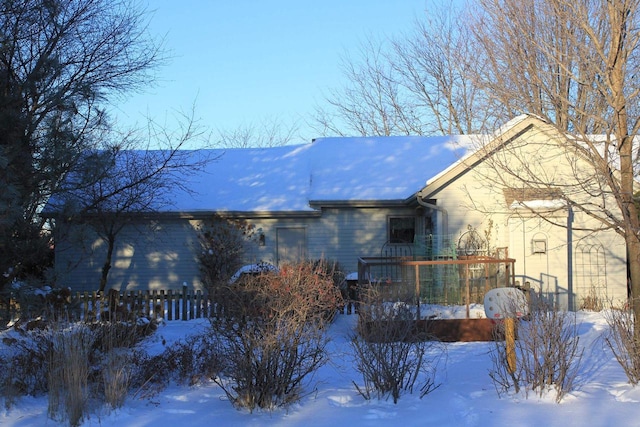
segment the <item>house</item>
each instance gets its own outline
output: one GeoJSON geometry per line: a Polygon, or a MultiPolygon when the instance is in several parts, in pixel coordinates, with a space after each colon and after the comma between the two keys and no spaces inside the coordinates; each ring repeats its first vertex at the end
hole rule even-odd
{"type": "MultiPolygon", "coordinates": [[[[183,283],[198,290],[201,286],[197,261],[198,227],[214,213],[246,220],[260,229],[259,243],[248,252],[246,263],[266,261],[276,265],[305,258],[335,260],[346,272],[356,271],[358,256],[379,256],[384,248],[412,241],[416,256],[455,256],[455,251],[507,247],[509,257],[516,258],[516,279],[546,294],[562,306],[576,309],[587,297],[623,301],[628,297],[625,243],[614,231],[588,232],[593,221],[564,203],[563,190],[576,175],[571,173],[583,166],[577,155],[564,151],[557,130],[534,116],[524,115],[514,119],[490,135],[434,137],[385,137],[319,138],[308,144],[280,147],[218,150],[207,170],[184,178],[193,194],[174,194],[173,207],[137,218],[118,240],[108,286],[120,290],[180,288],[183,283]],[[556,186],[524,186],[518,178],[531,173],[550,177],[556,186]],[[153,230],[141,234],[138,225],[153,222],[153,230]],[[508,172],[499,171],[498,164],[509,167],[508,172]]],[[[90,231],[77,226],[60,224],[57,238],[55,267],[59,282],[78,290],[96,290],[106,245],[90,231]]]]}

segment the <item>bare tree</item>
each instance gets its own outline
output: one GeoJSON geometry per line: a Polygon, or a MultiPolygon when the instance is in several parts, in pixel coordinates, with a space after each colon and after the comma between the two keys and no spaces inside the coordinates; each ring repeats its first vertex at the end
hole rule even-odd
{"type": "Polygon", "coordinates": [[[346,57],[343,61],[343,71],[347,81],[345,87],[331,92],[326,98],[329,107],[317,107],[314,119],[316,129],[323,134],[345,135],[354,134],[365,136],[378,135],[441,135],[478,133],[487,130],[488,121],[502,110],[489,105],[487,96],[472,83],[471,77],[484,62],[476,47],[464,19],[462,10],[449,3],[445,5],[430,5],[423,20],[415,21],[413,32],[385,41],[368,40],[362,45],[359,58],[346,57]]]}
{"type": "Polygon", "coordinates": [[[286,145],[291,143],[296,139],[299,128],[296,123],[288,124],[276,119],[266,119],[259,123],[251,123],[241,125],[234,129],[217,129],[218,139],[217,145],[226,148],[274,147],[286,145]]]}
{"type": "MultiPolygon", "coordinates": [[[[139,216],[148,216],[171,204],[173,195],[180,191],[189,193],[190,189],[185,186],[185,178],[203,168],[211,160],[205,153],[182,149],[185,145],[204,134],[190,116],[183,116],[182,126],[179,133],[162,128],[150,121],[147,148],[141,150],[141,143],[135,134],[128,135],[114,143],[106,149],[90,151],[83,155],[82,160],[68,175],[63,185],[64,191],[50,201],[49,208],[59,220],[89,226],[105,242],[107,250],[101,273],[99,292],[105,291],[118,236],[126,227],[140,226],[139,216]],[[155,149],[148,149],[151,144],[155,149]]],[[[145,227],[149,227],[150,221],[142,221],[145,227]]],[[[58,232],[59,240],[67,237],[58,232]]]]}
{"type": "Polygon", "coordinates": [[[414,25],[415,29],[408,37],[396,38],[393,43],[393,52],[392,63],[411,105],[415,106],[423,131],[419,134],[469,134],[487,131],[488,121],[502,112],[500,106],[492,106],[483,91],[475,85],[470,77],[484,67],[484,59],[472,37],[463,11],[451,4],[445,6],[433,7],[427,10],[424,19],[416,21],[414,25]]]}
{"type": "Polygon", "coordinates": [[[387,135],[420,133],[419,118],[414,115],[415,108],[405,103],[395,71],[383,49],[383,44],[371,39],[362,45],[361,56],[358,60],[345,56],[342,66],[343,71],[350,84],[340,90],[333,90],[325,100],[332,109],[316,108],[315,127],[322,135],[332,135],[347,136],[354,133],[363,136],[372,135],[389,136],[387,135]]]}
{"type": "MultiPolygon", "coordinates": [[[[594,1],[582,1],[575,3],[562,0],[527,0],[518,4],[503,1],[479,0],[479,10],[475,8],[473,29],[478,48],[486,55],[487,65],[476,73],[482,79],[474,79],[494,101],[504,106],[509,117],[523,112],[552,118],[560,129],[584,133],[595,133],[606,132],[610,115],[606,113],[610,107],[605,95],[607,82],[598,80],[605,77],[608,59],[608,38],[615,37],[613,25],[623,25],[617,29],[622,30],[625,24],[611,22],[606,6],[594,1]]],[[[611,8],[628,7],[622,4],[618,5],[610,4],[611,8]]]]}
{"type": "Polygon", "coordinates": [[[4,189],[0,197],[0,253],[1,285],[22,274],[30,251],[28,243],[40,235],[43,221],[38,212],[48,198],[56,193],[63,176],[75,165],[84,149],[99,146],[107,121],[103,106],[109,99],[125,92],[138,89],[152,81],[152,70],[163,61],[159,46],[146,34],[146,14],[135,2],[127,0],[17,0],[3,2],[0,11],[0,38],[2,46],[0,53],[0,186],[4,189]]]}
{"type": "MultiPolygon", "coordinates": [[[[479,0],[481,11],[477,12],[473,31],[489,62],[475,82],[512,113],[527,112],[537,114],[565,135],[560,142],[574,165],[573,174],[560,181],[553,173],[535,174],[528,166],[528,159],[520,158],[517,165],[512,162],[507,164],[494,157],[494,166],[504,181],[519,182],[523,189],[544,188],[559,191],[573,211],[598,220],[598,230],[613,230],[625,239],[627,250],[631,299],[636,320],[640,318],[640,245],[638,209],[634,201],[635,170],[640,119],[638,104],[640,67],[639,52],[640,30],[640,0],[525,0],[517,2],[505,0],[479,0]],[[591,136],[595,132],[603,136],[597,139],[591,136]]],[[[636,328],[634,337],[640,340],[640,328],[636,328]]]]}

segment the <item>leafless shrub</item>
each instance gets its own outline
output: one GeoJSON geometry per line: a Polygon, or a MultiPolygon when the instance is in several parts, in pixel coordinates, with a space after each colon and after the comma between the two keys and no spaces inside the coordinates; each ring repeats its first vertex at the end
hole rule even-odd
{"type": "Polygon", "coordinates": [[[155,355],[150,355],[143,351],[132,351],[130,355],[133,368],[131,374],[130,386],[133,391],[133,396],[137,398],[150,398],[156,395],[164,389],[165,389],[172,377],[173,373],[168,366],[170,366],[165,356],[165,352],[155,355]]]}
{"type": "Polygon", "coordinates": [[[623,369],[630,383],[635,386],[640,382],[640,343],[634,336],[635,321],[633,311],[626,309],[610,309],[605,312],[605,317],[609,325],[609,329],[608,333],[605,337],[605,341],[612,351],[616,359],[623,369]]]}
{"type": "Polygon", "coordinates": [[[156,325],[147,321],[129,322],[71,323],[59,321],[33,321],[21,326],[14,326],[15,332],[10,338],[10,351],[0,359],[0,397],[4,398],[5,406],[10,406],[19,396],[49,393],[49,415],[56,420],[68,420],[72,424],[81,422],[85,414],[89,397],[102,398],[114,408],[121,406],[129,390],[133,373],[137,369],[131,348],[156,329],[156,325]]]}
{"type": "MultiPolygon", "coordinates": [[[[3,339],[5,345],[4,350],[0,356],[0,398],[4,401],[4,405],[7,410],[11,408],[19,398],[25,395],[35,396],[45,392],[47,387],[46,374],[46,369],[48,358],[48,340],[40,339],[27,339],[9,337],[3,339]]],[[[42,333],[38,331],[38,338],[42,338],[42,333]]]]}
{"type": "Polygon", "coordinates": [[[93,331],[95,338],[94,347],[98,350],[104,352],[108,352],[116,348],[132,348],[138,343],[146,337],[152,334],[157,328],[157,323],[144,318],[140,318],[132,321],[107,321],[91,323],[87,326],[93,331]]]}
{"type": "Polygon", "coordinates": [[[282,268],[280,273],[255,276],[249,276],[235,284],[228,296],[227,304],[234,315],[211,319],[212,334],[219,342],[221,359],[225,362],[222,373],[225,378],[218,377],[214,380],[221,386],[234,406],[252,410],[256,408],[269,409],[290,404],[300,399],[307,381],[319,367],[328,361],[325,349],[328,339],[323,328],[334,314],[341,303],[339,291],[334,285],[331,278],[308,262],[282,268]]]}
{"type": "Polygon", "coordinates": [[[41,330],[25,331],[21,330],[19,336],[8,338],[7,349],[11,349],[0,358],[0,396],[4,398],[5,406],[9,408],[18,397],[28,395],[35,396],[45,393],[47,389],[47,370],[49,358],[50,340],[50,332],[41,330]]]}
{"type": "Polygon", "coordinates": [[[166,387],[171,381],[193,385],[205,380],[213,378],[219,374],[222,364],[215,337],[207,333],[188,336],[184,339],[174,343],[159,354],[150,355],[143,351],[137,350],[128,351],[125,353],[128,359],[129,366],[128,371],[128,391],[133,391],[134,396],[147,398],[154,396],[166,387]]]}
{"type": "Polygon", "coordinates": [[[221,386],[234,406],[252,410],[256,408],[267,409],[288,405],[301,399],[306,380],[327,360],[325,352],[327,339],[317,324],[309,323],[290,317],[266,321],[244,322],[233,325],[226,321],[211,323],[222,344],[222,355],[226,363],[223,372],[230,382],[216,377],[216,382],[221,386]]]}
{"type": "Polygon", "coordinates": [[[368,401],[374,393],[379,398],[391,396],[395,404],[404,392],[412,393],[417,381],[421,378],[420,397],[424,396],[439,386],[435,379],[438,363],[443,352],[440,347],[442,344],[435,341],[420,339],[416,336],[414,314],[405,308],[383,302],[375,290],[370,290],[362,293],[362,302],[358,320],[358,330],[351,338],[351,346],[354,352],[356,368],[363,376],[364,386],[360,387],[354,382],[357,391],[368,401]],[[436,346],[439,351],[431,352],[436,346]]]}
{"type": "Polygon", "coordinates": [[[57,320],[68,319],[70,314],[71,300],[71,290],[68,288],[53,288],[43,284],[41,280],[31,278],[27,280],[13,283],[10,289],[0,290],[0,297],[4,297],[7,300],[13,300],[13,310],[17,311],[12,315],[22,323],[28,322],[34,319],[47,319],[51,321],[57,320]]]}
{"type": "Polygon", "coordinates": [[[215,215],[206,224],[202,226],[198,233],[199,247],[198,258],[202,281],[207,289],[212,293],[218,286],[226,284],[235,271],[242,266],[242,259],[248,246],[256,243],[258,236],[258,232],[253,225],[244,220],[230,219],[215,215]]]}
{"type": "Polygon", "coordinates": [[[16,376],[14,372],[13,364],[5,361],[0,361],[0,370],[2,370],[2,374],[0,374],[0,397],[4,402],[5,409],[7,410],[11,409],[20,395],[20,391],[17,385],[14,381],[16,380],[16,376]]]}
{"type": "MultiPolygon", "coordinates": [[[[575,313],[557,310],[540,298],[534,297],[526,320],[517,321],[517,338],[515,342],[516,369],[510,368],[507,355],[507,341],[497,340],[491,354],[493,368],[490,370],[489,374],[499,395],[506,393],[512,389],[518,394],[522,389],[526,395],[530,390],[541,397],[550,390],[554,390],[556,394],[556,401],[560,402],[567,393],[572,390],[582,357],[583,351],[578,345],[577,327],[575,313]]],[[[498,326],[497,334],[505,337],[504,322],[498,326]]]]}
{"type": "Polygon", "coordinates": [[[217,376],[221,369],[222,363],[219,352],[217,343],[211,335],[205,333],[188,337],[183,341],[177,342],[164,353],[164,358],[166,359],[169,370],[175,374],[175,379],[179,382],[186,383],[189,385],[194,385],[205,379],[211,379],[217,376]]]}
{"type": "Polygon", "coordinates": [[[88,365],[92,349],[93,337],[86,325],[76,324],[43,322],[41,327],[30,329],[16,328],[17,333],[11,339],[11,352],[0,361],[0,381],[2,385],[1,393],[5,401],[5,406],[9,406],[19,397],[27,395],[36,396],[49,392],[49,415],[58,420],[68,419],[72,425],[78,424],[83,418],[87,401],[89,370],[88,365]]]}

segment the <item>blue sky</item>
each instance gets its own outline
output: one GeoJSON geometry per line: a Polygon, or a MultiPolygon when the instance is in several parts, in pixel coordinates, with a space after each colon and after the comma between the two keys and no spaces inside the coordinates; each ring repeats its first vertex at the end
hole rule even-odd
{"type": "Polygon", "coordinates": [[[276,120],[286,123],[299,122],[301,138],[294,142],[304,142],[316,137],[304,122],[331,89],[340,87],[344,82],[339,59],[347,53],[357,56],[360,44],[368,37],[381,37],[397,35],[410,30],[416,18],[424,13],[426,0],[235,0],[149,0],[148,7],[153,12],[149,30],[156,37],[166,36],[165,45],[172,57],[170,64],[158,70],[158,84],[141,94],[135,95],[118,106],[117,114],[121,123],[144,123],[147,115],[161,122],[170,121],[174,110],[189,110],[195,102],[197,118],[205,125],[213,129],[231,130],[247,124],[276,120]]]}

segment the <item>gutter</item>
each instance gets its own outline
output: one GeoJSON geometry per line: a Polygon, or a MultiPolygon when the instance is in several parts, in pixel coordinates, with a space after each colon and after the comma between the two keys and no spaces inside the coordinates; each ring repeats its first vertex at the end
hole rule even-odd
{"type": "Polygon", "coordinates": [[[389,200],[309,200],[309,206],[315,209],[324,208],[333,208],[356,207],[368,207],[372,208],[389,207],[401,207],[406,206],[406,201],[399,199],[393,199],[389,200]]]}

